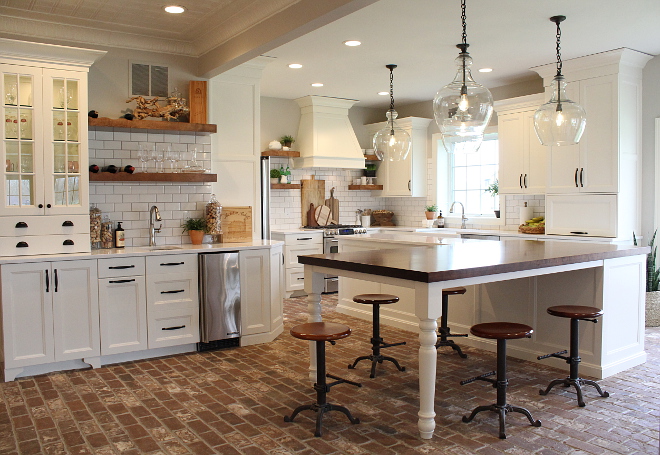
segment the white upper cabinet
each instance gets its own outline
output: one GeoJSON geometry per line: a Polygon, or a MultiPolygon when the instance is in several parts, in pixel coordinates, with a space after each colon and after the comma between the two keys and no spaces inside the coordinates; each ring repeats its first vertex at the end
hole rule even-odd
{"type": "Polygon", "coordinates": [[[543,95],[531,95],[495,102],[495,109],[498,115],[499,169],[499,193],[504,194],[544,194],[546,187],[546,147],[541,145],[534,130],[533,119],[534,112],[543,101],[543,95]]]}
{"type": "MultiPolygon", "coordinates": [[[[397,125],[410,134],[412,142],[410,154],[405,160],[397,161],[390,161],[386,159],[379,163],[376,175],[376,183],[383,186],[383,190],[373,192],[374,195],[384,197],[424,197],[427,193],[427,130],[431,119],[412,117],[406,117],[396,121],[397,125]]],[[[385,127],[388,122],[381,122],[376,124],[365,125],[368,133],[371,138],[381,129],[385,127]]]]}

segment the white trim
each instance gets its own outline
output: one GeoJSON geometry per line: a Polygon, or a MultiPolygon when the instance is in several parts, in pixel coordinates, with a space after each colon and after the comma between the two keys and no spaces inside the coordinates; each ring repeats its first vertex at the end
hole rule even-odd
{"type": "Polygon", "coordinates": [[[655,119],[655,189],[654,193],[655,195],[654,208],[654,228],[660,225],[660,117],[655,119]]]}

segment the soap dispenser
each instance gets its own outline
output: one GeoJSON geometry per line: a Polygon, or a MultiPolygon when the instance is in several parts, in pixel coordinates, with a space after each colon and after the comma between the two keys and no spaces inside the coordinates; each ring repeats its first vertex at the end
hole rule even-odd
{"type": "Polygon", "coordinates": [[[438,216],[434,222],[433,225],[434,228],[444,228],[445,226],[445,220],[442,214],[441,210],[438,212],[438,216]]]}
{"type": "Polygon", "coordinates": [[[114,241],[115,239],[115,248],[124,248],[125,246],[125,232],[121,225],[122,223],[123,222],[118,222],[118,226],[115,230],[114,241]]]}

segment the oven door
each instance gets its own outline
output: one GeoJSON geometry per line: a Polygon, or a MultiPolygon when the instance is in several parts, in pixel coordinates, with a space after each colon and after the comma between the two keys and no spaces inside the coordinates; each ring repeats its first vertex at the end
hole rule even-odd
{"type": "Polygon", "coordinates": [[[324,238],[324,242],[323,253],[325,254],[334,253],[338,253],[338,239],[335,237],[326,237],[324,238]]]}

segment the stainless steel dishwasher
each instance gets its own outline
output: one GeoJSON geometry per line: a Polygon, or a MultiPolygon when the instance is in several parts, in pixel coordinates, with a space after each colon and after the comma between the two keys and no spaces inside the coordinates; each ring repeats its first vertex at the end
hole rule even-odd
{"type": "Polygon", "coordinates": [[[240,304],[241,300],[239,266],[239,252],[220,252],[216,253],[199,253],[199,285],[200,307],[200,329],[201,341],[197,347],[198,351],[203,351],[225,347],[238,346],[240,341],[240,304]]]}

